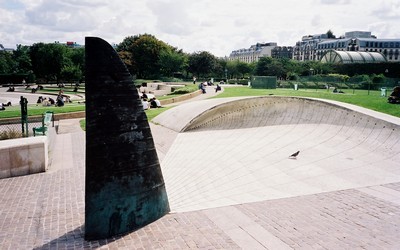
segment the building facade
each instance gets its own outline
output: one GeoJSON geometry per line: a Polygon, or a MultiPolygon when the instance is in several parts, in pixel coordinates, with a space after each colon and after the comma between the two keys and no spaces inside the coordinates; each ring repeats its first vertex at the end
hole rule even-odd
{"type": "Polygon", "coordinates": [[[271,57],[274,58],[285,58],[292,59],[293,55],[293,47],[289,46],[278,46],[274,48],[273,48],[271,52],[271,57]]]}
{"type": "Polygon", "coordinates": [[[328,38],[328,34],[317,34],[315,35],[311,35],[303,36],[301,41],[298,41],[293,48],[293,55],[292,59],[300,61],[318,60],[317,57],[316,49],[320,43],[332,39],[328,38]]]}
{"type": "Polygon", "coordinates": [[[72,41],[68,41],[65,43],[60,43],[59,41],[55,41],[56,44],[60,44],[70,48],[80,48],[84,47],[84,46],[72,41]]]}
{"type": "Polygon", "coordinates": [[[387,61],[396,62],[400,62],[400,39],[379,39],[372,35],[371,32],[359,31],[353,31],[349,32],[346,32],[344,37],[336,38],[328,38],[326,34],[303,37],[302,41],[297,42],[294,48],[293,57],[294,60],[304,61],[313,60],[320,60],[329,50],[344,51],[375,52],[381,53],[386,57],[387,61]]]}
{"type": "Polygon", "coordinates": [[[269,42],[271,43],[258,43],[254,45],[247,49],[241,49],[233,51],[231,53],[228,59],[232,61],[237,60],[248,63],[254,62],[258,61],[260,57],[268,56],[271,57],[272,55],[272,51],[276,46],[277,48],[277,43],[273,42],[269,42]]]}

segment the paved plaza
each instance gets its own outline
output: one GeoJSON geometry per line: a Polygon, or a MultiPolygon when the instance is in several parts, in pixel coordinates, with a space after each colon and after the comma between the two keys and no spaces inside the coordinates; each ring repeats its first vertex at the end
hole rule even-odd
{"type": "Polygon", "coordinates": [[[211,87],[207,94],[163,113],[151,127],[162,169],[172,212],[160,219],[132,233],[108,239],[89,241],[83,240],[84,218],[85,134],[79,127],[79,119],[61,120],[51,159],[49,172],[0,180],[0,249],[400,249],[400,152],[399,119],[350,106],[333,113],[336,104],[318,105],[313,110],[292,101],[298,109],[285,104],[291,111],[280,116],[279,99],[273,99],[271,112],[264,112],[260,119],[275,121],[267,126],[260,126],[260,121],[248,118],[242,107],[249,106],[256,116],[262,106],[252,101],[235,107],[237,99],[221,99],[202,100],[213,92],[211,87]],[[296,160],[287,157],[297,150],[301,151],[296,160]],[[329,111],[328,118],[319,115],[321,110],[329,111]],[[304,117],[310,118],[313,123],[304,124],[304,117]],[[325,119],[330,119],[328,123],[321,122],[325,119]],[[356,114],[349,110],[358,109],[356,114]]]}

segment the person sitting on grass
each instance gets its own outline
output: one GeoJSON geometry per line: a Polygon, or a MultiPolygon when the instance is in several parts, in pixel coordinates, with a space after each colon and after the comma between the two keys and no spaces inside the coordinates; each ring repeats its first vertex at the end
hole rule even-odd
{"type": "Polygon", "coordinates": [[[37,101],[37,105],[42,103],[43,99],[43,97],[41,96],[39,96],[37,101]]]}
{"type": "Polygon", "coordinates": [[[142,105],[144,110],[146,110],[150,109],[149,103],[147,99],[145,98],[141,98],[142,105]]]}
{"type": "Polygon", "coordinates": [[[218,83],[215,89],[216,94],[218,91],[221,91],[221,87],[218,83]]]}
{"type": "Polygon", "coordinates": [[[60,107],[64,106],[64,102],[63,97],[60,93],[57,97],[56,102],[56,106],[60,107]]]}
{"type": "Polygon", "coordinates": [[[394,104],[399,104],[400,102],[400,86],[396,86],[393,90],[393,91],[388,98],[388,102],[394,104]]]}
{"type": "Polygon", "coordinates": [[[159,100],[155,97],[153,97],[150,103],[151,104],[151,108],[160,108],[161,106],[161,104],[159,100]]]}
{"type": "Polygon", "coordinates": [[[55,100],[53,98],[49,97],[48,99],[51,105],[54,105],[55,104],[55,100]]]}
{"type": "Polygon", "coordinates": [[[50,101],[46,98],[43,98],[42,103],[43,106],[51,106],[51,105],[50,101]]]}

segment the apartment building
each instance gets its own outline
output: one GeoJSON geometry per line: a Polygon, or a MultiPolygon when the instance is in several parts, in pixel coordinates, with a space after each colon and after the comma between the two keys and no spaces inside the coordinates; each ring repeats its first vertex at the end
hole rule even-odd
{"type": "Polygon", "coordinates": [[[273,42],[268,42],[270,43],[258,43],[254,45],[247,49],[241,49],[233,51],[231,53],[228,59],[232,61],[237,60],[248,63],[254,62],[258,61],[260,57],[268,56],[271,57],[272,55],[272,51],[276,46],[277,48],[277,43],[273,42]]]}
{"type": "Polygon", "coordinates": [[[339,38],[328,38],[326,34],[315,35],[303,37],[301,41],[297,42],[293,50],[293,59],[301,61],[314,60],[320,60],[329,51],[334,50],[339,51],[374,52],[382,53],[386,57],[387,61],[398,62],[400,61],[400,39],[379,39],[368,31],[352,31],[350,32],[346,32],[344,36],[339,38]]]}

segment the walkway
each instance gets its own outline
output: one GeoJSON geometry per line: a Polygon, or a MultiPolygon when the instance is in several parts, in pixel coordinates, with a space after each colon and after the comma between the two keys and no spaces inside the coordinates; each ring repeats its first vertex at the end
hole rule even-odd
{"type": "MultiPolygon", "coordinates": [[[[400,182],[388,180],[382,184],[353,187],[337,190],[316,192],[250,202],[243,202],[238,198],[236,203],[228,205],[215,206],[199,210],[192,206],[179,207],[174,205],[174,212],[141,229],[126,235],[109,239],[88,242],[83,240],[84,220],[84,197],[85,133],[78,129],[77,120],[62,120],[54,151],[51,169],[46,173],[0,180],[0,249],[187,249],[191,248],[210,249],[400,249],[400,182]]],[[[223,152],[214,151],[215,144],[233,148],[237,145],[242,145],[241,150],[236,150],[237,155],[244,155],[257,137],[243,138],[236,134],[230,136],[238,139],[230,141],[211,140],[211,130],[201,130],[188,133],[180,133],[158,125],[151,125],[154,138],[160,157],[168,192],[176,192],[171,189],[183,179],[173,180],[167,168],[178,167],[184,172],[190,169],[191,159],[194,159],[196,168],[190,174],[194,177],[206,174],[211,177],[224,169],[208,168],[217,154],[227,163],[235,162],[234,155],[227,155],[223,152]],[[180,158],[184,165],[171,164],[172,154],[176,154],[177,150],[183,150],[188,136],[196,136],[192,146],[201,145],[196,152],[190,151],[187,155],[187,159],[180,158]],[[206,161],[202,165],[197,163],[196,154],[206,161]],[[197,135],[203,135],[205,139],[199,143],[197,135]],[[207,150],[210,144],[213,150],[207,150]]],[[[275,171],[285,171],[298,164],[309,162],[317,151],[301,152],[297,160],[286,160],[277,165],[275,171]]],[[[186,184],[187,190],[205,190],[206,186],[202,181],[207,179],[199,178],[194,182],[186,184]]],[[[271,134],[258,129],[247,128],[246,133],[257,135],[260,131],[265,139],[272,139],[271,134]]],[[[243,173],[238,172],[226,176],[223,181],[227,183],[239,180],[243,173]]],[[[250,165],[261,155],[256,152],[252,156],[245,158],[241,164],[250,165]]],[[[242,184],[246,184],[254,178],[253,169],[247,169],[248,173],[242,184]]],[[[224,192],[234,194],[246,194],[242,190],[229,188],[224,192]]],[[[390,169],[392,176],[400,176],[400,167],[390,169]]],[[[203,199],[207,201],[212,200],[213,192],[205,192],[203,199]]],[[[307,164],[304,174],[318,170],[307,164]]],[[[171,195],[171,204],[177,204],[174,195],[171,195]]],[[[376,169],[382,169],[385,165],[375,164],[376,169]]],[[[371,167],[368,173],[373,176],[375,170],[371,167]]],[[[195,205],[201,204],[201,200],[196,197],[195,205]]],[[[212,190],[212,183],[206,187],[212,190]]],[[[350,180],[358,176],[348,176],[350,180]]],[[[283,133],[291,129],[284,128],[283,133]]],[[[292,148],[286,152],[293,152],[292,148]]],[[[267,184],[275,179],[271,178],[267,184]]],[[[310,133],[319,133],[306,130],[310,133]]]]}

